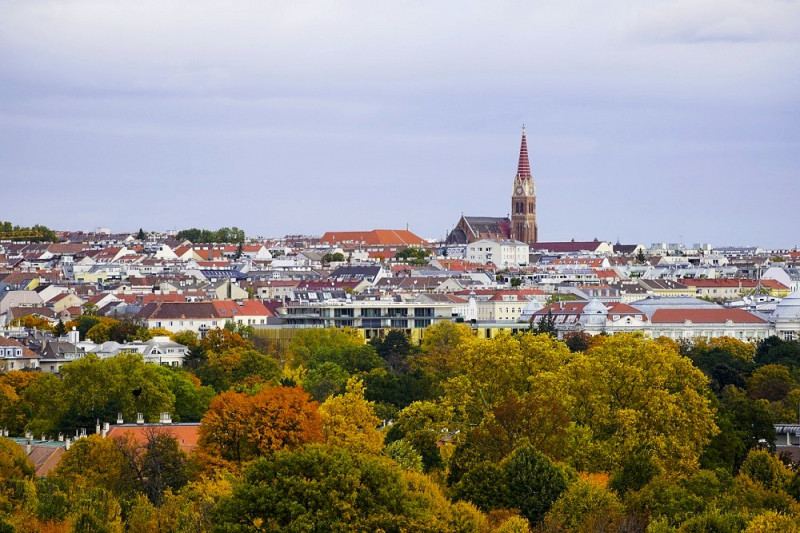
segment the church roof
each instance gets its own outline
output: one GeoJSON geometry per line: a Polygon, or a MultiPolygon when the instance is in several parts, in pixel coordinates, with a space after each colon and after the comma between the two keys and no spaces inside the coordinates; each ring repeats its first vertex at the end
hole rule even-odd
{"type": "Polygon", "coordinates": [[[523,125],[521,144],[518,164],[517,177],[523,177],[531,178],[531,173],[526,138],[525,130],[523,125]]]}
{"type": "Polygon", "coordinates": [[[510,231],[510,220],[506,217],[481,217],[465,216],[464,218],[467,223],[474,233],[476,235],[490,234],[509,235],[510,231]]]}

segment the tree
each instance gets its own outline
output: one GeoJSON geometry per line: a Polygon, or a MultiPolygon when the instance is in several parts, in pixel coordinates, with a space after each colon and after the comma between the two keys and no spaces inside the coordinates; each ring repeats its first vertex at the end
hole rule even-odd
{"type": "Polygon", "coordinates": [[[590,346],[592,337],[588,333],[575,331],[576,332],[570,332],[564,335],[564,342],[570,350],[572,352],[585,352],[590,346]]]}
{"type": "Polygon", "coordinates": [[[464,324],[460,324],[449,321],[442,321],[427,328],[424,333],[420,351],[411,356],[411,365],[433,375],[440,379],[444,379],[452,376],[460,365],[458,361],[461,351],[462,344],[473,335],[471,328],[464,324]]]}
{"type": "Polygon", "coordinates": [[[396,253],[394,257],[397,262],[407,262],[413,265],[422,266],[428,264],[428,258],[431,252],[427,250],[415,247],[408,247],[396,253]]]}
{"type": "Polygon", "coordinates": [[[124,478],[135,492],[143,494],[155,505],[160,505],[166,490],[178,491],[187,481],[187,456],[179,447],[177,440],[167,433],[154,430],[149,431],[145,442],[140,444],[133,440],[120,438],[113,440],[124,459],[124,467],[127,471],[124,478]]]}
{"type": "Polygon", "coordinates": [[[209,408],[202,420],[199,431],[199,447],[203,452],[226,461],[240,464],[265,455],[269,455],[285,448],[291,449],[310,442],[322,441],[322,425],[317,409],[318,405],[306,392],[297,387],[273,387],[259,391],[251,396],[236,392],[226,392],[213,399],[209,408]]]}
{"type": "Polygon", "coordinates": [[[287,354],[293,367],[308,366],[310,361],[317,353],[325,351],[329,352],[338,352],[350,348],[361,348],[364,344],[364,340],[357,331],[347,328],[311,328],[298,331],[287,348],[287,354]]]}
{"type": "Polygon", "coordinates": [[[53,333],[56,338],[66,335],[67,332],[66,327],[62,319],[59,319],[58,323],[56,325],[53,329],[53,333]]]}
{"type": "Polygon", "coordinates": [[[510,507],[519,509],[521,515],[529,520],[533,526],[538,524],[544,517],[558,498],[566,491],[568,484],[568,479],[564,472],[544,455],[537,451],[532,447],[528,446],[519,449],[512,454],[502,465],[506,487],[508,488],[510,507]]]}
{"type": "Polygon", "coordinates": [[[172,419],[176,422],[199,422],[208,408],[211,399],[217,394],[211,386],[203,386],[198,378],[185,370],[173,367],[157,366],[156,369],[166,382],[169,389],[175,397],[174,407],[172,411],[172,419]]]}
{"type": "Polygon", "coordinates": [[[232,497],[221,502],[214,519],[220,530],[231,531],[259,530],[268,532],[287,531],[418,531],[424,532],[455,531],[453,523],[459,515],[443,496],[435,484],[420,474],[402,471],[393,461],[380,456],[355,454],[345,450],[321,446],[308,446],[300,450],[279,453],[272,457],[260,459],[247,469],[243,479],[234,486],[232,497]]]}
{"type": "Polygon", "coordinates": [[[15,442],[9,439],[0,437],[0,479],[5,480],[32,478],[36,472],[33,464],[24,452],[23,448],[15,442]]]}
{"type": "Polygon", "coordinates": [[[137,240],[138,240],[142,241],[146,239],[146,235],[143,229],[141,228],[140,228],[137,234],[137,240]]]}
{"type": "Polygon", "coordinates": [[[594,531],[615,531],[624,513],[624,508],[614,493],[595,483],[582,479],[577,479],[559,498],[544,518],[545,526],[548,530],[589,532],[594,531]]]}
{"type": "Polygon", "coordinates": [[[484,512],[507,507],[510,502],[509,488],[506,484],[505,474],[502,468],[495,463],[486,461],[478,463],[468,470],[452,488],[451,495],[453,500],[462,500],[471,502],[484,512]]]}
{"type": "Polygon", "coordinates": [[[206,361],[194,372],[204,384],[212,386],[217,391],[225,391],[236,385],[252,385],[259,383],[268,385],[277,383],[281,375],[281,370],[276,361],[271,357],[260,353],[252,349],[238,348],[231,348],[218,351],[212,351],[206,352],[206,361]]]}
{"type": "Polygon", "coordinates": [[[566,457],[575,468],[592,471],[616,471],[627,457],[642,447],[649,449],[658,465],[667,472],[690,472],[696,468],[699,456],[710,439],[718,431],[708,396],[708,381],[702,373],[678,353],[673,343],[646,339],[640,334],[617,334],[599,339],[586,353],[573,353],[565,365],[533,378],[541,396],[560,403],[569,415],[571,422],[566,435],[567,442],[573,442],[566,448],[566,457]]]}
{"type": "Polygon", "coordinates": [[[555,325],[555,320],[552,313],[552,310],[548,310],[547,314],[541,316],[534,327],[534,321],[531,322],[531,330],[536,333],[541,334],[546,334],[555,337],[557,336],[558,331],[555,325]]]}
{"type": "Polygon", "coordinates": [[[129,488],[130,484],[126,477],[130,478],[130,472],[126,470],[126,462],[119,446],[111,439],[103,438],[99,435],[91,435],[86,438],[77,439],[62,456],[54,472],[53,477],[64,482],[69,486],[98,488],[118,494],[122,493],[125,488],[129,488]]]}
{"type": "Polygon", "coordinates": [[[139,413],[143,413],[146,420],[157,421],[161,412],[172,412],[175,400],[167,383],[155,365],[146,364],[141,355],[132,353],[122,353],[112,358],[100,359],[95,354],[89,354],[62,367],[61,372],[63,379],[63,395],[60,399],[62,416],[59,423],[60,429],[66,432],[82,427],[94,427],[97,419],[108,421],[116,419],[118,413],[122,413],[126,419],[132,419],[139,413]]]}
{"type": "Polygon", "coordinates": [[[755,399],[764,399],[771,402],[775,402],[783,400],[792,390],[798,387],[798,383],[786,366],[778,364],[769,364],[756,369],[751,376],[746,380],[748,393],[749,396],[755,399]]]}
{"type": "Polygon", "coordinates": [[[413,471],[422,472],[423,468],[422,457],[414,448],[411,444],[401,439],[390,443],[384,450],[383,454],[398,463],[402,468],[413,471]]]}
{"type": "Polygon", "coordinates": [[[374,337],[370,342],[374,347],[377,353],[386,363],[392,372],[400,374],[406,374],[409,370],[408,357],[414,352],[414,348],[405,332],[394,329],[388,332],[385,338],[374,337]]]}
{"type": "Polygon", "coordinates": [[[346,391],[343,395],[330,397],[319,408],[325,442],[331,445],[348,449],[355,453],[366,453],[379,454],[383,449],[383,434],[377,429],[380,422],[373,410],[373,403],[365,400],[363,383],[356,378],[350,378],[347,383],[346,391]]]}
{"type": "Polygon", "coordinates": [[[344,255],[340,252],[336,252],[332,253],[326,253],[322,258],[323,263],[329,264],[333,262],[344,262],[346,259],[344,255]]]}
{"type": "Polygon", "coordinates": [[[731,472],[737,472],[750,450],[764,444],[769,449],[774,449],[775,436],[774,423],[767,400],[752,400],[743,391],[733,386],[727,386],[722,392],[717,403],[716,423],[720,429],[719,433],[713,437],[700,459],[704,468],[724,468],[731,472]]]}
{"type": "Polygon", "coordinates": [[[774,455],[764,450],[754,449],[749,452],[740,469],[740,474],[748,476],[752,480],[762,484],[766,489],[773,490],[783,488],[792,475],[791,471],[774,455]]]}
{"type": "Polygon", "coordinates": [[[462,341],[456,369],[459,374],[445,382],[442,403],[453,411],[458,428],[480,423],[486,414],[490,413],[512,394],[522,397],[537,389],[535,376],[541,372],[556,372],[572,357],[566,346],[550,336],[526,333],[515,336],[502,334],[488,340],[470,336],[462,341]]]}

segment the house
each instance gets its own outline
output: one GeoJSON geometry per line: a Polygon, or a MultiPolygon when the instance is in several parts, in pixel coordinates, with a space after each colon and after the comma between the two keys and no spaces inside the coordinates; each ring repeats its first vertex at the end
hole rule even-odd
{"type": "Polygon", "coordinates": [[[184,302],[158,302],[145,305],[134,318],[145,323],[148,329],[157,328],[163,328],[173,333],[188,330],[204,335],[208,330],[224,327],[227,321],[245,325],[263,325],[272,314],[262,303],[256,300],[244,300],[240,301],[184,302]]]}
{"type": "Polygon", "coordinates": [[[795,291],[781,300],[776,306],[770,318],[776,335],[785,340],[800,340],[800,291],[795,291]]]}
{"type": "Polygon", "coordinates": [[[16,340],[0,336],[0,370],[7,371],[29,369],[39,369],[39,356],[16,340]]]}
{"type": "Polygon", "coordinates": [[[774,266],[767,269],[762,276],[762,280],[766,280],[768,279],[775,280],[786,286],[793,292],[800,290],[800,268],[789,268],[774,266]]]}
{"type": "Polygon", "coordinates": [[[660,309],[654,312],[650,320],[650,327],[648,332],[653,338],[662,336],[677,340],[685,339],[702,338],[730,337],[745,341],[753,341],[763,339],[769,336],[771,328],[767,320],[741,309],[712,309],[660,309]]]}
{"type": "Polygon", "coordinates": [[[529,260],[529,245],[523,242],[514,240],[481,239],[468,244],[466,256],[467,261],[479,263],[491,263],[503,268],[507,268],[512,267],[516,268],[527,265],[529,260]]]}
{"type": "Polygon", "coordinates": [[[532,320],[535,324],[548,316],[552,316],[560,339],[569,332],[585,332],[591,335],[609,333],[640,331],[646,329],[647,323],[647,317],[643,312],[629,305],[617,302],[604,303],[596,299],[589,301],[562,301],[551,304],[534,313],[532,320]]]}

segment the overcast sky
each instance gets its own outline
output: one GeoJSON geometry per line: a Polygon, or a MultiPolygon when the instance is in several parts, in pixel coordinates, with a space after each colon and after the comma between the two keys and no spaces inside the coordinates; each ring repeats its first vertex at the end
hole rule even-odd
{"type": "Polygon", "coordinates": [[[502,216],[508,214],[522,123],[527,127],[532,170],[536,181],[540,240],[598,239],[649,244],[657,241],[790,247],[800,242],[800,2],[787,0],[432,2],[320,2],[113,0],[78,1],[1,0],[0,17],[0,219],[24,225],[39,223],[62,229],[160,230],[235,225],[256,236],[408,227],[422,237],[441,237],[464,215],[502,216]]]}

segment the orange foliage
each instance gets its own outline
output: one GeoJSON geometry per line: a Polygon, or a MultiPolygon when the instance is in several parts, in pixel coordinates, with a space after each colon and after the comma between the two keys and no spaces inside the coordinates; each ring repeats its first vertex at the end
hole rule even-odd
{"type": "Polygon", "coordinates": [[[21,393],[25,389],[33,382],[41,378],[42,374],[41,373],[17,371],[9,371],[0,376],[0,384],[6,384],[12,387],[17,393],[21,393]]]}
{"type": "Polygon", "coordinates": [[[591,472],[584,472],[579,472],[579,477],[584,480],[591,483],[603,488],[606,488],[610,478],[609,474],[602,472],[593,473],[591,472]]]}
{"type": "Polygon", "coordinates": [[[199,446],[202,453],[236,463],[242,463],[287,448],[294,448],[310,442],[322,442],[322,427],[318,411],[318,404],[300,387],[273,387],[259,391],[251,396],[233,391],[220,394],[212,402],[201,422],[199,446]]]}
{"type": "Polygon", "coordinates": [[[13,320],[11,325],[20,325],[26,328],[51,331],[53,330],[53,326],[47,319],[37,315],[32,314],[13,320]]]}
{"type": "Polygon", "coordinates": [[[251,342],[245,339],[240,335],[224,329],[214,329],[207,333],[201,342],[201,346],[204,351],[220,352],[234,348],[245,348],[252,349],[253,347],[251,342]]]}

